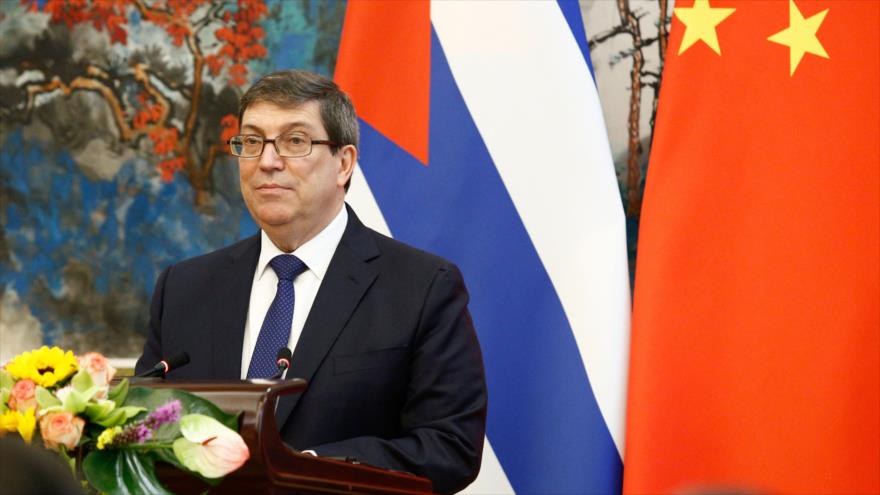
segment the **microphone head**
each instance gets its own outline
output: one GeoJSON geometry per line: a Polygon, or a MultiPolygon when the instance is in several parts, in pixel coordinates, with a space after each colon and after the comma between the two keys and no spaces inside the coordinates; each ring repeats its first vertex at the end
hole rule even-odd
{"type": "Polygon", "coordinates": [[[282,347],[277,350],[276,356],[276,364],[279,369],[285,369],[290,367],[290,361],[292,357],[292,351],[287,347],[282,347]]]}
{"type": "Polygon", "coordinates": [[[184,366],[190,362],[190,356],[185,352],[181,352],[167,359],[164,359],[155,364],[153,368],[134,376],[140,378],[151,377],[163,377],[171,370],[184,366]]]}
{"type": "Polygon", "coordinates": [[[167,366],[167,370],[175,369],[184,366],[190,362],[190,358],[187,352],[180,352],[165,360],[167,366]]]}

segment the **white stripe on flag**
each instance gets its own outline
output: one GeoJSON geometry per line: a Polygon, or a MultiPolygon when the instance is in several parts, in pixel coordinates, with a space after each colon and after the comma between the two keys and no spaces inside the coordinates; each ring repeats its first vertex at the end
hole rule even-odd
{"type": "Polygon", "coordinates": [[[619,453],[623,447],[626,377],[630,311],[625,222],[610,150],[595,86],[586,63],[556,2],[495,1],[491,2],[432,2],[431,18],[450,65],[455,80],[557,292],[569,320],[600,409],[619,453]]]}
{"type": "Polygon", "coordinates": [[[390,230],[361,169],[358,162],[354,169],[349,190],[346,195],[346,201],[351,205],[358,217],[364,225],[387,236],[392,237],[390,230]]]}

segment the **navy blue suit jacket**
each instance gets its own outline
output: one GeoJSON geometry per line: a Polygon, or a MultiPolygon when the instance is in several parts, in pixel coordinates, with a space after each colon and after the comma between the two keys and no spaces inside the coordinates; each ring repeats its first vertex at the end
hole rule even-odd
{"type": "MultiPolygon", "coordinates": [[[[282,438],[296,450],[313,449],[321,456],[351,456],[375,466],[411,472],[431,479],[437,492],[453,492],[471,483],[479,470],[485,427],[487,395],[481,354],[467,305],[468,295],[458,268],[439,257],[420,251],[364,227],[350,208],[348,224],[319,289],[292,358],[288,377],[304,378],[310,383],[304,394],[283,397],[276,412],[282,438]]],[[[168,375],[177,379],[239,379],[244,330],[252,282],[260,250],[259,234],[220,250],[178,263],[161,272],[153,295],[149,334],[135,371],[144,371],[163,358],[186,350],[192,362],[168,375]]]]}

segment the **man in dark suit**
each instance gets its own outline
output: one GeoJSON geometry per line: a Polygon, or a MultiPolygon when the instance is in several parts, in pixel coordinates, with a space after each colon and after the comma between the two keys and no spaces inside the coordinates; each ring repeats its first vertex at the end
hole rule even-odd
{"type": "Polygon", "coordinates": [[[292,447],[325,456],[350,456],[372,465],[411,472],[431,479],[437,492],[462,490],[479,472],[485,427],[487,396],[481,354],[467,306],[468,296],[458,267],[445,260],[395,241],[364,226],[343,201],[358,154],[357,118],[350,100],[330,79],[303,71],[283,71],[263,77],[242,98],[240,110],[241,135],[230,140],[232,154],[239,156],[242,196],[262,232],[225,248],[175,264],[161,273],[153,295],[149,335],[135,371],[144,371],[163,358],[185,350],[191,357],[190,364],[170,373],[172,378],[227,379],[266,377],[274,371],[277,344],[295,349],[286,377],[306,378],[310,385],[302,395],[283,398],[276,410],[282,437],[292,447]]]}

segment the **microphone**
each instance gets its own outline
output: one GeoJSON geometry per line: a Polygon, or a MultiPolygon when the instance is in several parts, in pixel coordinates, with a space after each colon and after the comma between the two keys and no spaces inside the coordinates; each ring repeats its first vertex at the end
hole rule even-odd
{"type": "Polygon", "coordinates": [[[184,366],[190,362],[190,358],[187,352],[180,352],[167,359],[162,360],[151,369],[140,374],[136,375],[136,377],[160,377],[164,378],[167,373],[174,369],[184,366]]]}
{"type": "Polygon", "coordinates": [[[279,379],[283,376],[285,371],[290,367],[290,360],[292,357],[292,353],[288,347],[282,347],[277,351],[276,358],[276,364],[279,371],[269,379],[279,379]]]}

